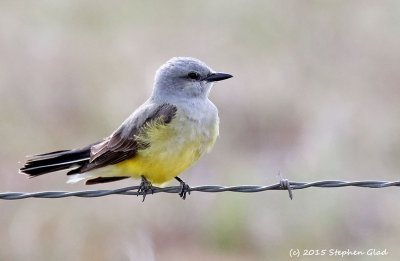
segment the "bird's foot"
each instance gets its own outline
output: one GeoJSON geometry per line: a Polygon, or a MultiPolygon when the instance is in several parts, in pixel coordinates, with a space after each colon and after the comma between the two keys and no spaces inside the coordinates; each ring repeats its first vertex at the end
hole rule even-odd
{"type": "Polygon", "coordinates": [[[180,182],[180,190],[179,195],[184,201],[186,198],[187,192],[190,196],[191,189],[190,186],[183,181],[183,180],[178,177],[176,177],[174,178],[180,182]]]}
{"type": "Polygon", "coordinates": [[[143,195],[143,199],[142,202],[144,202],[146,195],[150,193],[153,194],[154,190],[152,185],[142,174],[141,178],[142,178],[138,191],[138,195],[136,196],[143,195]]]}

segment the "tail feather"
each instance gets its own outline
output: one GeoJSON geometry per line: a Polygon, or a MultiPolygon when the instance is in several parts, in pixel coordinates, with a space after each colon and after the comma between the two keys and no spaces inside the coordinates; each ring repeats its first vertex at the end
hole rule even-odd
{"type": "Polygon", "coordinates": [[[72,167],[78,167],[78,168],[88,162],[90,158],[90,151],[91,145],[81,149],[70,150],[56,151],[54,152],[36,155],[31,158],[25,163],[24,167],[20,169],[20,173],[26,174],[32,177],[60,170],[68,169],[72,167]]]}

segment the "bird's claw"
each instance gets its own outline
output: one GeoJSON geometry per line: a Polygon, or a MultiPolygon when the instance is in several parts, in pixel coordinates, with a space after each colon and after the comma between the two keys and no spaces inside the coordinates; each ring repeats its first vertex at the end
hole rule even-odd
{"type": "Polygon", "coordinates": [[[175,178],[180,182],[180,190],[179,195],[184,201],[186,198],[187,192],[190,196],[191,189],[189,185],[187,184],[182,180],[178,177],[175,178]]]}
{"type": "Polygon", "coordinates": [[[147,194],[149,194],[151,192],[152,195],[154,192],[154,190],[152,184],[143,176],[142,175],[142,180],[139,186],[138,192],[137,196],[142,195],[143,195],[143,199],[142,201],[143,203],[145,199],[147,194]]]}
{"type": "Polygon", "coordinates": [[[187,192],[190,196],[191,189],[190,191],[190,186],[183,182],[182,184],[181,182],[181,190],[179,194],[179,195],[184,201],[186,198],[187,192]]]}

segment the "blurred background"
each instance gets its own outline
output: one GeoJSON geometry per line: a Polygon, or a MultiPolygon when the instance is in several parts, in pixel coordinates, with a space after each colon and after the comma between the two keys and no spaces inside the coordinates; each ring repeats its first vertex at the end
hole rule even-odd
{"type": "MultiPolygon", "coordinates": [[[[158,67],[173,56],[192,56],[204,61],[215,70],[233,74],[235,78],[215,84],[209,98],[218,106],[221,120],[220,136],[213,150],[180,176],[192,186],[211,184],[226,185],[264,185],[277,183],[279,170],[284,178],[295,181],[342,180],[399,180],[400,158],[400,3],[396,1],[229,1],[225,0],[201,1],[94,1],[2,0],[0,7],[0,192],[19,191],[110,189],[139,184],[132,180],[88,187],[81,184],[65,184],[66,176],[60,173],[29,179],[17,173],[28,155],[83,146],[108,135],[150,95],[154,73],[158,67]]],[[[294,191],[294,200],[290,201],[285,190],[250,194],[220,193],[192,193],[184,202],[178,195],[162,194],[147,197],[145,203],[135,196],[111,196],[99,198],[29,199],[14,201],[0,201],[0,260],[244,260],[289,260],[289,249],[389,250],[389,255],[375,259],[398,260],[400,232],[399,190],[395,188],[377,189],[351,188],[311,189],[294,191]]],[[[363,256],[351,260],[365,260],[363,256]]]]}

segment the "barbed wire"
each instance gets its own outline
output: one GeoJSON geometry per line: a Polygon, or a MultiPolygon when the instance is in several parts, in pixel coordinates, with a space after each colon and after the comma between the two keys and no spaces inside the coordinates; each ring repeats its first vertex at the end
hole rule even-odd
{"type": "MultiPolygon", "coordinates": [[[[289,190],[289,196],[292,200],[292,190],[304,189],[312,187],[324,188],[345,187],[381,188],[390,187],[400,187],[400,181],[376,181],[372,180],[360,181],[343,181],[331,180],[311,182],[293,182],[286,179],[281,179],[279,183],[265,186],[247,185],[233,186],[229,187],[214,185],[210,185],[191,187],[188,192],[210,192],[208,193],[231,192],[252,193],[273,190],[289,190]]],[[[7,200],[13,200],[29,198],[54,198],[77,197],[82,197],[86,198],[99,197],[111,195],[140,195],[162,193],[180,193],[182,189],[180,186],[174,186],[162,188],[157,187],[153,187],[152,192],[139,192],[140,186],[131,186],[112,190],[91,190],[70,192],[68,191],[46,191],[29,193],[17,192],[10,192],[0,193],[0,199],[7,200]]]]}

